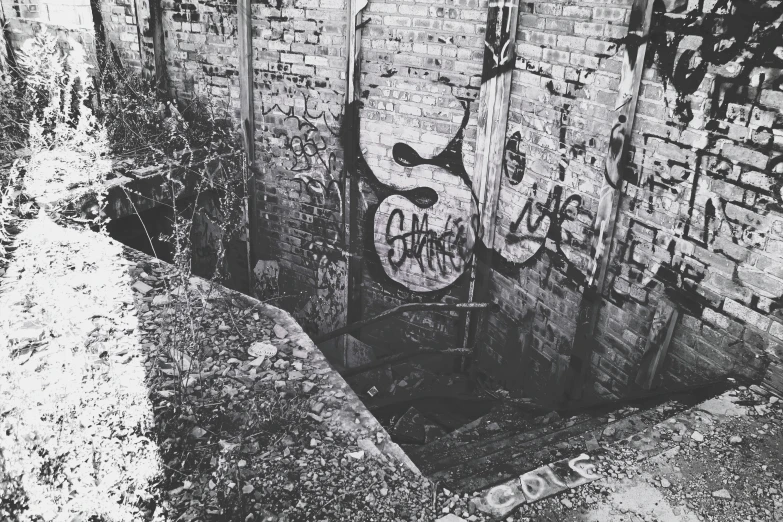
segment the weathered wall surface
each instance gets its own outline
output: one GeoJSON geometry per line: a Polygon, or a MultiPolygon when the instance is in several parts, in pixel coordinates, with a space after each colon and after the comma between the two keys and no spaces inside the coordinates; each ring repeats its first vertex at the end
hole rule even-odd
{"type": "Polygon", "coordinates": [[[0,18],[5,18],[8,25],[6,33],[13,49],[19,50],[25,41],[31,38],[41,30],[57,35],[65,53],[69,53],[71,48],[80,47],[79,52],[84,52],[85,59],[94,66],[97,62],[90,0],[0,0],[0,18]]]}
{"type": "Polygon", "coordinates": [[[345,282],[343,174],[342,151],[339,138],[345,92],[345,56],[346,4],[341,0],[282,0],[276,3],[253,4],[253,64],[255,84],[256,150],[261,177],[256,180],[256,206],[259,214],[260,242],[260,259],[278,261],[271,271],[277,278],[278,293],[286,296],[277,302],[290,310],[310,332],[329,331],[345,321],[345,282]]]}
{"type": "Polygon", "coordinates": [[[149,30],[149,5],[148,0],[114,0],[110,2],[100,2],[100,13],[105,31],[105,38],[109,42],[111,49],[122,61],[123,65],[139,73],[144,70],[148,71],[154,71],[152,39],[149,30]]]}
{"type": "MultiPolygon", "coordinates": [[[[359,143],[366,167],[362,172],[363,190],[362,237],[364,246],[363,303],[366,313],[373,313],[414,300],[465,300],[472,252],[466,247],[471,214],[473,159],[484,34],[487,2],[477,0],[442,2],[429,1],[409,2],[370,0],[366,13],[369,22],[362,36],[361,82],[363,105],[360,115],[359,143]]],[[[461,346],[459,316],[426,312],[387,322],[362,332],[364,341],[393,353],[410,347],[440,345],[461,346]]]]}
{"type": "Polygon", "coordinates": [[[504,310],[491,318],[489,333],[490,342],[485,354],[487,367],[513,387],[522,387],[531,392],[556,384],[562,376],[571,354],[581,293],[578,288],[587,273],[590,253],[591,226],[597,205],[620,72],[621,60],[615,40],[625,36],[631,1],[565,3],[537,2],[521,4],[517,34],[516,63],[512,84],[509,123],[506,135],[504,171],[496,220],[495,250],[501,255],[494,267],[493,293],[504,310]]]}
{"type": "Polygon", "coordinates": [[[65,27],[92,27],[92,16],[90,4],[90,0],[1,0],[0,5],[5,18],[9,20],[16,18],[53,24],[65,27]]]}
{"type": "MultiPolygon", "coordinates": [[[[632,139],[626,185],[610,263],[607,302],[601,314],[591,368],[594,392],[606,396],[631,393],[653,319],[661,306],[672,306],[680,312],[660,381],[663,385],[694,384],[732,374],[755,378],[765,374],[768,382],[781,389],[781,235],[781,107],[781,4],[777,2],[682,2],[656,4],[652,35],[632,139]]],[[[521,10],[503,183],[500,195],[497,248],[504,260],[495,268],[494,291],[505,313],[493,317],[487,365],[501,375],[504,369],[519,368],[530,373],[524,384],[541,390],[558,381],[571,355],[580,293],[578,286],[587,275],[591,230],[617,96],[623,42],[631,2],[526,3],[521,10]]]]}
{"type": "Polygon", "coordinates": [[[783,310],[783,214],[781,184],[783,177],[783,82],[783,37],[779,28],[783,18],[783,4],[776,1],[761,2],[691,1],[656,15],[652,45],[633,136],[632,173],[616,235],[610,305],[605,309],[602,344],[608,348],[598,364],[608,370],[599,374],[599,380],[619,393],[625,388],[639,358],[639,347],[656,305],[666,299],[684,314],[673,335],[665,380],[683,382],[720,376],[728,372],[756,376],[769,359],[772,369],[767,375],[768,382],[783,390],[783,310]]]}
{"type": "MultiPolygon", "coordinates": [[[[284,0],[251,4],[257,169],[255,200],[259,289],[295,314],[310,332],[326,332],[345,321],[348,262],[345,139],[359,144],[355,171],[360,180],[357,239],[362,243],[361,302],[365,316],[408,301],[466,300],[473,253],[468,246],[476,184],[473,168],[487,9],[502,6],[477,0],[421,1],[371,0],[363,14],[361,47],[358,132],[346,137],[347,6],[343,0],[284,0]]],[[[776,0],[670,0],[656,4],[623,190],[595,346],[589,357],[589,390],[605,397],[632,394],[653,324],[664,307],[679,312],[658,385],[696,384],[729,375],[765,378],[769,384],[783,389],[783,212],[782,45],[780,29],[783,5],[776,0]]],[[[510,387],[534,395],[559,387],[575,347],[576,323],[592,256],[593,227],[615,112],[632,0],[552,1],[520,3],[503,172],[497,209],[490,297],[501,305],[480,337],[481,369],[510,387]]],[[[236,113],[238,103],[236,6],[228,3],[167,1],[163,3],[167,62],[172,92],[181,98],[200,91],[236,113]]],[[[459,345],[464,316],[421,314],[362,331],[362,340],[389,352],[424,344],[459,345]]],[[[152,65],[147,1],[120,0],[101,4],[109,36],[127,60],[152,65]],[[138,51],[138,22],[144,45],[138,51]]]]}

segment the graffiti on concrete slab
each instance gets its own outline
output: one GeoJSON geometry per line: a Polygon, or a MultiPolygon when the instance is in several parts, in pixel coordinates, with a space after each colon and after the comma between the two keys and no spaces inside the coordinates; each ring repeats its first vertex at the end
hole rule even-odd
{"type": "Polygon", "coordinates": [[[534,502],[561,492],[570,489],[583,485],[601,478],[594,462],[588,454],[582,454],[574,458],[565,459],[541,467],[526,473],[512,480],[491,488],[482,495],[472,501],[479,510],[495,517],[503,517],[522,504],[534,502]]]}

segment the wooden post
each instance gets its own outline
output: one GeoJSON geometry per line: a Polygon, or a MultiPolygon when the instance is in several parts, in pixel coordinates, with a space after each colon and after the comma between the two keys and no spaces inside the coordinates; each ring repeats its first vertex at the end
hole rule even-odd
{"type": "Polygon", "coordinates": [[[603,301],[604,287],[621,195],[625,154],[633,125],[649,36],[654,0],[634,0],[625,46],[626,50],[623,63],[614,120],[610,133],[609,145],[605,165],[605,174],[600,193],[599,205],[593,224],[592,260],[579,311],[571,358],[564,379],[564,400],[569,401],[581,398],[586,377],[589,371],[593,349],[595,345],[595,333],[603,301]]]}
{"type": "Polygon", "coordinates": [[[359,79],[361,48],[361,29],[360,25],[361,11],[368,5],[368,0],[348,0],[348,30],[346,90],[343,130],[344,162],[344,170],[346,174],[344,185],[345,196],[344,227],[348,252],[348,266],[346,298],[346,323],[352,323],[360,320],[362,315],[362,246],[359,235],[359,176],[357,170],[357,162],[359,142],[359,108],[355,93],[359,91],[359,79]]]}
{"type": "Polygon", "coordinates": [[[623,161],[634,122],[652,16],[653,0],[635,0],[632,10],[618,94],[615,119],[610,132],[609,146],[605,163],[605,174],[600,193],[599,205],[593,224],[593,257],[587,285],[595,284],[596,288],[603,289],[619,204],[623,179],[623,161]]]}
{"type": "Polygon", "coordinates": [[[645,349],[636,376],[636,383],[644,390],[652,390],[655,379],[661,370],[670,344],[679,315],[679,311],[667,298],[662,298],[656,309],[646,343],[645,349]]]}
{"type": "MultiPolygon", "coordinates": [[[[479,98],[476,156],[474,168],[474,184],[477,201],[473,201],[471,216],[477,216],[477,229],[470,232],[474,237],[474,245],[481,243],[486,247],[479,249],[474,258],[468,300],[484,302],[488,298],[495,233],[494,224],[501,184],[513,68],[516,60],[515,42],[518,20],[518,0],[489,0],[481,88],[479,98]]],[[[466,347],[474,347],[474,361],[475,357],[476,337],[481,331],[484,314],[473,314],[467,312],[464,339],[466,347]]]]}
{"type": "Polygon", "coordinates": [[[244,211],[246,246],[246,255],[248,283],[248,291],[252,293],[253,283],[253,269],[252,262],[256,253],[253,247],[254,227],[254,211],[253,198],[255,191],[253,168],[255,160],[255,151],[254,132],[255,128],[254,109],[254,77],[252,59],[252,21],[251,0],[237,0],[237,18],[239,53],[240,110],[241,126],[246,162],[246,167],[244,171],[245,182],[244,211]]]}
{"type": "Polygon", "coordinates": [[[146,58],[144,50],[143,33],[143,19],[140,15],[140,5],[139,0],[134,0],[134,18],[136,25],[140,56],[140,73],[142,77],[146,77],[145,72],[146,58]]]}
{"type": "Polygon", "coordinates": [[[166,60],[164,32],[163,25],[163,17],[162,0],[149,0],[150,10],[150,23],[153,36],[153,40],[155,67],[155,73],[158,95],[165,99],[169,97],[169,87],[166,60]]]}
{"type": "Polygon", "coordinates": [[[7,52],[8,48],[8,42],[6,39],[6,35],[7,21],[5,17],[4,7],[2,1],[0,0],[0,71],[5,71],[8,64],[8,56],[7,52]]]}

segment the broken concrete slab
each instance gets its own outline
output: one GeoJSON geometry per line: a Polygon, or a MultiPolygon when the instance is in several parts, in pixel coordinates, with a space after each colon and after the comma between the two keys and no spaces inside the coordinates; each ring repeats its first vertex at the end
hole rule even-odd
{"type": "Polygon", "coordinates": [[[516,478],[489,489],[471,501],[478,510],[496,517],[503,517],[522,504],[533,502],[602,478],[590,456],[585,453],[574,458],[565,459],[549,464],[528,472],[516,478]]]}
{"type": "Polygon", "coordinates": [[[142,281],[138,281],[133,284],[131,288],[136,291],[143,295],[147,295],[151,291],[153,290],[153,287],[147,284],[142,281]]]}

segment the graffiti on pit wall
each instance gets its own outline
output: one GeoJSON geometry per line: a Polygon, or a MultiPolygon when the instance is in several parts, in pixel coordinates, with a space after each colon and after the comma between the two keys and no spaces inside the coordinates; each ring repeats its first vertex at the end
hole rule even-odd
{"type": "MultiPolygon", "coordinates": [[[[369,211],[373,228],[371,238],[379,263],[388,277],[413,292],[433,292],[447,289],[465,274],[472,258],[472,250],[467,246],[470,221],[470,201],[461,201],[447,191],[440,195],[429,187],[416,187],[419,192],[401,191],[378,181],[368,168],[370,184],[376,188],[380,203],[369,211]]],[[[391,151],[397,165],[411,169],[412,176],[423,175],[422,170],[443,173],[455,178],[454,186],[475,200],[471,181],[463,162],[463,146],[464,134],[469,118],[469,104],[465,101],[463,119],[457,132],[441,152],[430,158],[423,157],[408,144],[396,143],[391,151]]]]}
{"type": "Polygon", "coordinates": [[[588,454],[582,454],[574,458],[565,459],[543,466],[522,475],[510,481],[494,486],[472,501],[478,509],[495,517],[503,517],[522,504],[535,502],[570,489],[583,485],[601,478],[593,459],[588,454]]]}
{"type": "MultiPolygon", "coordinates": [[[[672,85],[678,94],[674,103],[674,111],[681,122],[686,123],[694,118],[691,96],[699,90],[709,73],[717,76],[713,93],[713,104],[726,104],[733,95],[744,94],[751,83],[751,76],[770,68],[779,69],[783,55],[780,50],[783,40],[779,25],[779,19],[783,13],[783,5],[759,0],[736,1],[728,0],[716,0],[706,14],[698,8],[687,11],[687,3],[671,12],[657,11],[651,28],[651,47],[653,52],[648,54],[648,65],[655,61],[666,85],[672,85]]],[[[783,79],[777,78],[775,88],[780,88],[783,79]]],[[[778,70],[774,76],[780,76],[778,70]]]]}
{"type": "Polygon", "coordinates": [[[564,104],[560,111],[558,121],[548,124],[538,116],[525,114],[522,121],[507,139],[504,162],[505,182],[515,188],[515,208],[519,209],[506,226],[505,245],[495,258],[497,268],[509,275],[545,256],[549,257],[553,264],[579,284],[584,280],[585,253],[587,249],[587,238],[584,232],[584,222],[589,222],[592,216],[583,206],[582,196],[575,193],[588,161],[585,143],[567,144],[570,104],[564,104]],[[536,139],[538,145],[553,153],[530,158],[525,154],[526,144],[531,139],[536,139]],[[532,135],[530,129],[536,129],[536,138],[532,135]]]}
{"type": "MultiPolygon", "coordinates": [[[[647,60],[655,59],[666,84],[672,86],[676,99],[665,98],[675,122],[664,135],[645,133],[639,164],[643,165],[639,179],[631,180],[641,188],[633,196],[630,209],[637,214],[620,246],[620,259],[609,293],[618,303],[630,299],[644,303],[654,287],[660,286],[670,298],[692,314],[698,315],[706,307],[716,307],[708,298],[710,290],[742,300],[757,312],[770,315],[783,308],[783,289],[764,273],[765,266],[750,267],[750,252],[763,250],[768,238],[783,237],[783,155],[776,156],[773,131],[779,127],[779,108],[761,104],[762,92],[779,92],[783,84],[780,70],[783,66],[783,36],[776,24],[783,14],[783,6],[758,1],[734,2],[719,0],[704,14],[698,9],[685,13],[656,13],[653,24],[652,50],[647,60]],[[663,212],[677,217],[671,226],[662,225],[654,218],[663,212]],[[732,274],[710,269],[714,263],[727,263],[732,274]],[[693,129],[705,128],[697,140],[684,136],[693,129]]],[[[773,265],[780,261],[761,256],[761,260],[773,265]]]]}
{"type": "Polygon", "coordinates": [[[339,127],[339,117],[334,117],[325,110],[319,111],[310,108],[309,98],[304,97],[301,104],[295,103],[285,109],[276,104],[269,108],[262,108],[262,114],[268,121],[279,120],[267,140],[278,140],[288,160],[287,171],[294,174],[292,180],[297,183],[299,200],[305,193],[309,198],[309,203],[321,210],[313,221],[314,237],[323,238],[323,242],[315,242],[308,246],[318,260],[324,255],[339,256],[338,248],[341,243],[343,234],[342,219],[343,196],[342,191],[344,177],[342,167],[334,151],[339,133],[335,128],[339,127]],[[304,107],[297,113],[294,107],[300,105],[304,107]]]}
{"type": "Polygon", "coordinates": [[[440,216],[433,216],[432,229],[430,225],[430,215],[426,212],[420,215],[414,205],[400,196],[392,196],[387,200],[390,206],[397,207],[391,212],[386,225],[385,238],[388,245],[387,258],[388,264],[393,270],[399,270],[413,260],[418,266],[420,273],[427,277],[435,277],[438,281],[437,286],[449,285],[464,272],[469,253],[467,246],[467,223],[461,218],[446,217],[445,224],[433,222],[440,216]],[[403,208],[415,207],[406,213],[403,208]]]}
{"type": "Polygon", "coordinates": [[[516,48],[511,44],[512,31],[516,31],[517,23],[514,14],[519,0],[490,0],[488,4],[488,18],[484,44],[486,49],[482,72],[482,82],[486,82],[491,79],[513,69],[516,57],[516,48]]]}

